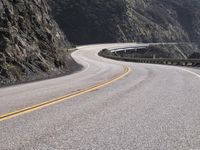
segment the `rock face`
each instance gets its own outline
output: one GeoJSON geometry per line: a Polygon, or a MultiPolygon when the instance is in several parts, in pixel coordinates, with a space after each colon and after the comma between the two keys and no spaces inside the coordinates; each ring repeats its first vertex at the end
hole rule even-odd
{"type": "Polygon", "coordinates": [[[15,83],[19,81],[31,80],[39,78],[43,75],[49,74],[55,71],[58,75],[66,66],[64,55],[62,48],[69,44],[65,40],[63,33],[60,30],[58,26],[52,18],[50,17],[48,12],[49,10],[46,0],[0,0],[0,85],[6,84],[10,84],[15,83]]]}
{"type": "Polygon", "coordinates": [[[55,18],[68,36],[70,41],[77,44],[112,42],[131,42],[133,41],[140,42],[200,42],[200,0],[89,0],[85,1],[79,0],[50,0],[49,2],[53,9],[53,13],[55,18]]]}
{"type": "Polygon", "coordinates": [[[132,28],[134,34],[136,35],[131,35],[130,38],[136,41],[157,42],[181,42],[179,41],[185,42],[190,41],[195,42],[199,42],[200,36],[199,28],[200,26],[200,1],[196,0],[139,0],[127,0],[127,15],[129,19],[129,23],[132,28]]]}

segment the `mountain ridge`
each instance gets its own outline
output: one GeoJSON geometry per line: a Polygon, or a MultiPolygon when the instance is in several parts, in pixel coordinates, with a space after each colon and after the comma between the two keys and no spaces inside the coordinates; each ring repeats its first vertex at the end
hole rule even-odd
{"type": "Polygon", "coordinates": [[[54,17],[68,37],[70,41],[76,44],[89,44],[94,43],[117,42],[187,42],[195,42],[199,43],[200,39],[200,1],[194,0],[121,0],[110,0],[82,1],[78,0],[74,1],[66,0],[61,1],[57,0],[50,0],[49,3],[52,8],[54,17]]]}

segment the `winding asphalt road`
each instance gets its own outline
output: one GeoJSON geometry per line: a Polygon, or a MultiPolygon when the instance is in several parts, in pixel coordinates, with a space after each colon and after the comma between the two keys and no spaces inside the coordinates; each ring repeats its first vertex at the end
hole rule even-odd
{"type": "Polygon", "coordinates": [[[102,45],[92,45],[79,47],[79,50],[71,54],[75,60],[84,66],[83,70],[74,74],[54,79],[19,85],[0,89],[0,150],[52,150],[61,149],[66,150],[73,149],[142,149],[163,150],[167,149],[194,150],[200,150],[200,71],[196,69],[160,65],[146,64],[141,64],[116,61],[103,58],[97,55],[98,51],[104,48],[116,47],[137,46],[136,44],[106,44],[102,45]],[[16,113],[8,113],[22,110],[16,113]],[[27,107],[31,108],[24,110],[27,107]],[[71,95],[67,94],[74,93],[71,95]],[[48,103],[43,102],[48,101],[48,103]]]}

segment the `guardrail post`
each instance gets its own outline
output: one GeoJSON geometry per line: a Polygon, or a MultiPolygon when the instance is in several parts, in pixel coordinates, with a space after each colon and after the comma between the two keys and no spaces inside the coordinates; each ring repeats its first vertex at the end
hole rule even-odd
{"type": "Polygon", "coordinates": [[[171,65],[171,61],[168,61],[167,64],[170,65],[171,65]]]}

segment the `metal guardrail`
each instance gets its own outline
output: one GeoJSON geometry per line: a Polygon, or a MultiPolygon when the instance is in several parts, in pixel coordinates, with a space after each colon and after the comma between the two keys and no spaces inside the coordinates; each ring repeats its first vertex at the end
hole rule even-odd
{"type": "Polygon", "coordinates": [[[147,48],[147,46],[140,46],[136,47],[131,47],[121,48],[113,49],[109,50],[113,53],[114,52],[126,51],[133,50],[137,50],[147,48]]]}
{"type": "Polygon", "coordinates": [[[107,55],[102,52],[100,52],[99,55],[104,57],[106,58],[110,58],[110,59],[126,61],[131,62],[144,63],[161,64],[171,65],[188,66],[200,66],[200,59],[179,59],[163,58],[154,58],[156,59],[150,58],[140,58],[124,57],[111,55],[107,55]]]}

